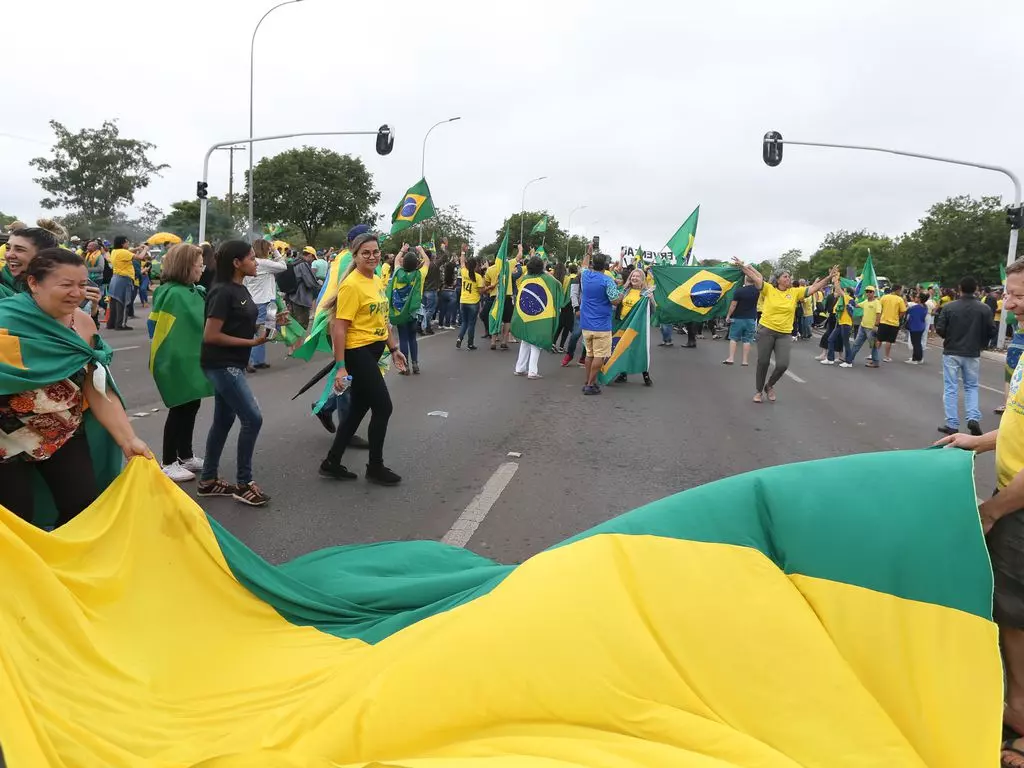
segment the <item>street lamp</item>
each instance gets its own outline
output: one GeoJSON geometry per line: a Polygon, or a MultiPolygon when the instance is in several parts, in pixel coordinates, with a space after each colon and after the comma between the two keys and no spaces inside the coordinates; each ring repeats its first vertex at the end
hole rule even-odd
{"type": "MultiPolygon", "coordinates": [[[[259,20],[254,30],[251,41],[250,58],[250,89],[249,112],[249,138],[253,138],[254,128],[254,49],[256,36],[261,24],[267,16],[275,10],[285,5],[301,2],[303,0],[286,0],[269,9],[259,20]]],[[[248,182],[248,220],[249,240],[254,237],[254,193],[253,170],[253,141],[248,142],[249,152],[248,163],[249,167],[248,182]]]]}
{"type": "Polygon", "coordinates": [[[537,182],[547,179],[546,175],[529,180],[524,186],[522,193],[521,210],[521,234],[519,243],[522,244],[524,241],[524,221],[523,217],[525,212],[525,201],[526,191],[529,186],[537,182]]]}
{"type": "Polygon", "coordinates": [[[571,225],[572,218],[575,212],[586,209],[587,205],[583,204],[578,206],[571,211],[568,218],[567,229],[568,236],[566,240],[566,261],[568,261],[569,255],[569,240],[572,236],[571,225]]]}
{"type": "Polygon", "coordinates": [[[426,133],[423,142],[421,169],[421,178],[425,178],[425,155],[427,140],[431,132],[437,127],[444,124],[454,122],[459,120],[462,118],[458,116],[435,123],[426,133]]]}

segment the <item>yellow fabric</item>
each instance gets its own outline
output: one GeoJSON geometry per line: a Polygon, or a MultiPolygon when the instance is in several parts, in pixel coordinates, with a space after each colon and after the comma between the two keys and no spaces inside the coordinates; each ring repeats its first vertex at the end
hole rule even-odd
{"type": "Polygon", "coordinates": [[[814,298],[810,295],[806,295],[802,302],[802,307],[805,317],[810,317],[813,313],[814,298]]]}
{"type": "Polygon", "coordinates": [[[134,280],[133,253],[129,250],[121,248],[111,250],[111,267],[114,275],[118,275],[128,277],[134,280]]]}
{"type": "Polygon", "coordinates": [[[353,270],[344,280],[339,288],[336,312],[336,318],[351,321],[346,336],[346,349],[362,347],[377,341],[386,341],[388,336],[387,321],[389,305],[383,282],[375,274],[368,278],[364,276],[357,270],[353,270]]]}
{"type": "Polygon", "coordinates": [[[887,294],[880,299],[882,309],[879,320],[881,324],[897,326],[900,324],[900,318],[907,310],[907,305],[905,301],[902,297],[895,294],[887,294]]]}
{"type": "Polygon", "coordinates": [[[11,336],[6,328],[0,328],[0,363],[22,370],[28,370],[23,362],[19,337],[15,336],[11,336]]]}
{"type": "Polygon", "coordinates": [[[99,502],[55,534],[44,533],[0,509],[0,735],[8,765],[56,768],[307,768],[385,766],[396,768],[890,768],[957,768],[997,765],[1001,715],[1001,682],[995,625],[972,615],[857,587],[785,573],[755,549],[642,535],[598,535],[540,554],[520,566],[489,594],[420,622],[372,646],[292,625],[237,583],[221,555],[202,510],[149,461],[135,459],[99,502]]]}
{"type": "Polygon", "coordinates": [[[762,285],[760,298],[763,302],[760,323],[766,328],[781,333],[791,333],[795,319],[796,303],[804,298],[807,293],[807,287],[792,286],[785,291],[781,291],[765,279],[762,285]]]}
{"type": "Polygon", "coordinates": [[[383,283],[386,285],[391,275],[392,267],[390,263],[385,263],[381,265],[381,272],[380,277],[383,283]]]}
{"type": "Polygon", "coordinates": [[[474,273],[471,279],[468,269],[464,267],[461,270],[462,286],[460,300],[460,304],[478,304],[480,300],[480,291],[483,285],[483,279],[478,273],[474,273]]]}
{"type": "MultiPolygon", "coordinates": [[[[842,301],[842,309],[837,314],[837,324],[844,326],[852,326],[852,314],[849,308],[849,297],[847,296],[842,301]]],[[[837,308],[839,305],[837,302],[837,308]]]]}
{"type": "Polygon", "coordinates": [[[330,263],[327,276],[325,282],[325,289],[316,309],[317,313],[323,311],[330,302],[337,296],[339,283],[339,272],[343,258],[351,253],[349,249],[346,248],[335,257],[330,263]]]}
{"type": "Polygon", "coordinates": [[[1008,395],[1005,405],[1005,410],[999,422],[995,457],[997,484],[1000,489],[1006,486],[1016,475],[1019,471],[1024,470],[1024,389],[1021,384],[1024,373],[1024,355],[1022,355],[1010,379],[1008,395]]]}
{"type": "Polygon", "coordinates": [[[630,288],[623,294],[621,302],[621,309],[620,316],[624,318],[626,317],[633,307],[640,299],[642,295],[641,291],[634,288],[630,288]]]}
{"type": "Polygon", "coordinates": [[[997,302],[996,312],[994,314],[994,322],[998,325],[1001,321],[1001,317],[1003,305],[1003,300],[999,299],[997,302]]]}
{"type": "Polygon", "coordinates": [[[952,301],[953,299],[949,296],[943,295],[940,300],[940,305],[943,306],[952,301]]]}
{"type": "Polygon", "coordinates": [[[8,244],[4,243],[0,245],[0,270],[4,267],[6,263],[6,257],[7,245],[8,244]]]}
{"type": "Polygon", "coordinates": [[[497,285],[498,277],[501,267],[500,261],[496,261],[495,264],[489,266],[485,272],[484,279],[484,286],[488,288],[493,294],[493,292],[497,285]]]}
{"type": "Polygon", "coordinates": [[[882,305],[880,300],[876,298],[872,300],[862,299],[859,304],[863,311],[863,316],[860,325],[866,329],[873,329],[877,327],[879,314],[882,310],[882,305]]]}

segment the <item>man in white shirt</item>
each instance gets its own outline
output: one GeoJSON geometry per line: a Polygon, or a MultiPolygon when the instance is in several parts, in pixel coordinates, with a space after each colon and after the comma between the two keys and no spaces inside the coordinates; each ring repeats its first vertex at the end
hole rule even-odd
{"type": "MultiPolygon", "coordinates": [[[[244,278],[243,283],[250,293],[258,309],[257,326],[267,325],[269,309],[276,299],[276,286],[275,275],[285,271],[287,266],[280,254],[265,241],[255,241],[254,246],[257,256],[257,270],[256,275],[244,278]],[[260,258],[261,251],[270,258],[260,258]]],[[[247,369],[251,373],[258,369],[263,369],[271,367],[266,361],[266,345],[260,345],[253,348],[247,369]]]]}

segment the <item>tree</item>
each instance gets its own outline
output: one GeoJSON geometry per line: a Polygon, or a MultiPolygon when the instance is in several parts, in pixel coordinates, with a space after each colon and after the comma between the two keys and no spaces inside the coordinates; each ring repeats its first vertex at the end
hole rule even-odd
{"type": "Polygon", "coordinates": [[[121,137],[116,121],[105,121],[100,129],[83,129],[73,134],[60,122],[51,120],[50,125],[56,136],[51,158],[37,157],[30,161],[30,165],[41,171],[43,175],[33,180],[52,196],[41,199],[40,204],[47,209],[66,208],[88,219],[113,219],[121,206],[133,204],[136,191],[148,186],[151,178],[169,165],[155,165],[147,155],[156,146],[148,142],[121,137]]]}
{"type": "Polygon", "coordinates": [[[777,260],[777,265],[778,269],[788,271],[794,279],[805,278],[809,276],[803,272],[809,272],[809,263],[804,257],[803,252],[799,249],[790,249],[783,253],[777,260]]]}
{"type": "Polygon", "coordinates": [[[381,196],[374,190],[372,176],[360,159],[325,149],[306,147],[295,149],[261,160],[253,170],[255,183],[254,210],[259,220],[280,221],[294,226],[302,232],[307,243],[315,245],[322,230],[349,222],[376,223],[377,217],[373,210],[381,196]]]}
{"type": "Polygon", "coordinates": [[[10,215],[0,212],[0,228],[6,227],[9,224],[13,222],[19,220],[17,216],[10,215]]]}
{"type": "Polygon", "coordinates": [[[403,244],[407,243],[413,246],[433,240],[437,245],[445,237],[449,242],[449,253],[456,254],[460,252],[463,243],[471,243],[474,235],[472,223],[464,217],[457,205],[453,205],[437,210],[434,217],[423,222],[422,231],[419,225],[405,229],[386,240],[385,249],[390,252],[397,252],[403,244]]]}
{"type": "MultiPolygon", "coordinates": [[[[495,253],[507,230],[509,234],[509,251],[513,254],[519,241],[522,221],[522,231],[524,235],[524,253],[528,253],[531,247],[536,248],[543,244],[550,260],[564,261],[566,257],[566,245],[570,244],[570,260],[580,260],[588,241],[577,237],[570,241],[565,231],[560,228],[557,219],[545,211],[528,211],[521,216],[519,212],[511,214],[497,231],[495,241],[491,244],[495,253]],[[545,217],[547,216],[548,221],[545,233],[531,234],[533,227],[545,217]]],[[[487,253],[492,252],[487,248],[487,253]]]]}
{"type": "MultiPolygon", "coordinates": [[[[174,233],[184,239],[190,236],[198,243],[200,211],[200,201],[195,198],[172,203],[170,212],[152,228],[174,233]]],[[[211,243],[240,237],[246,226],[228,216],[227,201],[216,197],[208,198],[205,238],[211,243]]],[[[245,211],[240,206],[240,202],[236,200],[232,211],[245,211]]]]}

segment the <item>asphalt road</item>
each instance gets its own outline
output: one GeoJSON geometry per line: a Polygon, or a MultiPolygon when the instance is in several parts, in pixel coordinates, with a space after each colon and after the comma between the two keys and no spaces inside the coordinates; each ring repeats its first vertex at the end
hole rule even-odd
{"type": "MultiPolygon", "coordinates": [[[[593,398],[581,395],[582,368],[560,368],[556,355],[541,356],[542,381],[512,376],[516,351],[456,350],[453,331],[421,339],[421,376],[387,376],[395,408],[384,453],[387,464],[404,477],[401,486],[382,489],[363,480],[341,484],[317,477],[317,468],[332,438],[309,413],[313,391],[293,402],[289,398],[323,365],[319,357],[309,364],[286,358],[283,346],[269,345],[271,368],[249,377],[265,417],[254,462],[255,478],[273,498],[268,506],[254,510],[227,499],[203,500],[205,509],[265,558],[277,562],[326,546],[356,542],[445,537],[454,525],[470,549],[503,562],[519,561],[571,535],[645,503],[705,482],[765,466],[853,453],[925,447],[940,436],[935,428],[943,422],[940,351],[929,348],[924,367],[904,365],[904,349],[880,369],[824,367],[812,359],[818,351],[816,340],[795,344],[790,373],[778,386],[778,403],[752,404],[754,366],[723,366],[727,342],[705,339],[694,349],[653,347],[651,373],[655,386],[646,389],[638,376],[593,398]],[[476,527],[456,521],[485,517],[476,527]]],[[[137,433],[159,453],[165,411],[147,369],[148,346],[143,310],[132,331],[106,334],[115,351],[114,373],[132,415],[137,433]]],[[[981,403],[986,430],[997,424],[991,410],[1002,400],[1002,364],[985,358],[982,364],[981,403]]],[[[995,483],[992,456],[980,458],[976,472],[979,495],[986,496],[995,483]]],[[[207,400],[199,415],[194,449],[202,456],[213,405],[207,400]]],[[[220,474],[233,480],[236,427],[229,440],[220,474]]],[[[870,479],[851,477],[849,487],[832,491],[871,495],[870,479]]],[[[361,475],[366,453],[349,450],[344,461],[361,475]]]]}

